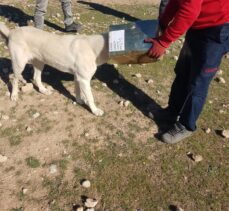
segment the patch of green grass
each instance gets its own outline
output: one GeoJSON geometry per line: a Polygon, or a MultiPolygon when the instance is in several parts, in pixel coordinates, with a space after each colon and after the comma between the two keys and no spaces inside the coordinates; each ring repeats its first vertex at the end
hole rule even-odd
{"type": "Polygon", "coordinates": [[[36,168],[40,166],[40,164],[39,160],[34,157],[30,156],[32,157],[29,157],[25,159],[26,161],[27,166],[29,166],[31,168],[36,168]]]}

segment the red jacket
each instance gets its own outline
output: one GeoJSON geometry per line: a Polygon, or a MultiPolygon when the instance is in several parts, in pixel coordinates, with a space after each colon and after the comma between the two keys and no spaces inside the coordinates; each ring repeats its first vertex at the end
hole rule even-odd
{"type": "Polygon", "coordinates": [[[168,4],[165,9],[165,10],[159,19],[160,23],[165,29],[164,33],[159,37],[159,41],[164,47],[168,47],[172,42],[176,40],[182,35],[190,28],[195,29],[201,29],[215,26],[223,24],[229,21],[229,0],[169,0],[168,4]]]}

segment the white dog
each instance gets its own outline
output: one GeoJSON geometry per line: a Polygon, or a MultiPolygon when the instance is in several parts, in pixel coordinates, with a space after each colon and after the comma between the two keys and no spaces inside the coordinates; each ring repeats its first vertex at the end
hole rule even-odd
{"type": "Polygon", "coordinates": [[[76,101],[81,104],[84,103],[89,106],[93,114],[97,116],[103,115],[103,111],[95,106],[91,89],[90,82],[98,66],[107,62],[108,58],[108,35],[107,33],[99,35],[58,35],[40,30],[33,27],[25,26],[27,27],[20,27],[10,31],[5,24],[0,23],[0,34],[8,41],[8,45],[12,61],[12,64],[14,75],[12,86],[11,100],[18,100],[18,82],[22,77],[22,73],[27,63],[31,63],[34,68],[34,79],[38,87],[40,92],[47,95],[52,93],[46,88],[45,88],[41,81],[41,75],[44,65],[46,64],[64,72],[73,73],[75,80],[76,101]]]}

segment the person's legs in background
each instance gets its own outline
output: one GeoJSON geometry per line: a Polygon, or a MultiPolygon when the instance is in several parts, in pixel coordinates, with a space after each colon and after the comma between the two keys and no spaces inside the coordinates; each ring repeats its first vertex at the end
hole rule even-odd
{"type": "Polygon", "coordinates": [[[73,21],[72,6],[71,0],[61,0],[61,4],[64,15],[64,20],[65,28],[66,32],[75,32],[79,31],[82,27],[80,24],[76,23],[73,21]]]}
{"type": "Polygon", "coordinates": [[[41,29],[43,29],[44,25],[44,17],[47,11],[48,0],[36,0],[35,14],[34,17],[35,27],[41,29]]]}

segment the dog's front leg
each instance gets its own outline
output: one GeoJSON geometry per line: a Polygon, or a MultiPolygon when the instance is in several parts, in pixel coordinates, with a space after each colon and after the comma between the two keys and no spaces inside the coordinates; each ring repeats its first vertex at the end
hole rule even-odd
{"type": "Polygon", "coordinates": [[[90,81],[88,80],[83,79],[81,80],[78,79],[78,81],[80,89],[81,95],[83,95],[85,100],[85,104],[87,104],[91,110],[93,114],[95,114],[97,116],[102,116],[104,114],[103,110],[100,109],[96,107],[92,93],[90,85],[90,81]]]}
{"type": "Polygon", "coordinates": [[[49,95],[53,93],[48,89],[46,88],[45,87],[42,83],[41,78],[42,71],[44,67],[44,64],[40,62],[36,61],[34,62],[33,63],[34,71],[34,75],[33,77],[38,87],[39,90],[42,94],[49,95]]]}

